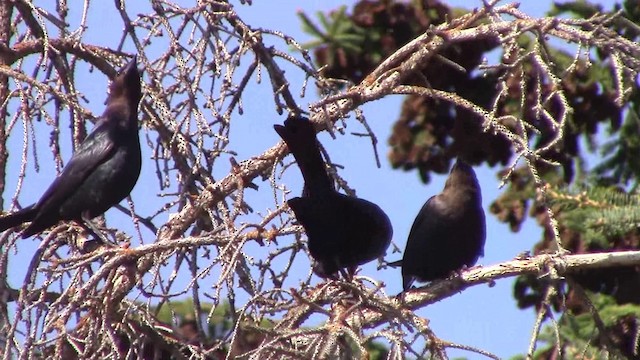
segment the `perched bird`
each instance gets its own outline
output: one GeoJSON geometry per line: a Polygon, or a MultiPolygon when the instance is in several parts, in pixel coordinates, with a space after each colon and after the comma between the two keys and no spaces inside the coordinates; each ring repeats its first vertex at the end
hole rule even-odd
{"type": "Polygon", "coordinates": [[[485,217],[481,201],[481,191],[473,168],[459,158],[453,167],[441,193],[430,198],[423,206],[415,219],[411,228],[403,258],[401,261],[404,290],[408,290],[415,280],[425,282],[446,277],[455,271],[467,266],[473,266],[480,256],[484,256],[484,247],[486,235],[486,228],[485,217]]]}
{"type": "Polygon", "coordinates": [[[141,154],[138,130],[138,105],[141,99],[141,74],[137,68],[135,56],[118,74],[111,83],[105,110],[93,130],[80,145],[60,174],[44,193],[38,202],[14,213],[0,218],[0,232],[31,220],[27,228],[21,233],[22,238],[27,238],[48,228],[63,220],[74,220],[104,240],[90,220],[103,213],[126,197],[130,193],[137,181],[141,168],[141,154]]]}
{"type": "Polygon", "coordinates": [[[307,233],[309,251],[317,263],[315,270],[318,275],[325,277],[334,277],[336,273],[346,268],[352,275],[357,266],[370,261],[384,254],[390,243],[393,230],[389,219],[382,209],[372,202],[338,193],[334,188],[331,180],[327,173],[318,145],[315,131],[311,122],[301,117],[290,117],[281,125],[274,125],[275,130],[285,142],[296,160],[305,181],[305,190],[302,196],[288,200],[288,204],[307,233]]]}

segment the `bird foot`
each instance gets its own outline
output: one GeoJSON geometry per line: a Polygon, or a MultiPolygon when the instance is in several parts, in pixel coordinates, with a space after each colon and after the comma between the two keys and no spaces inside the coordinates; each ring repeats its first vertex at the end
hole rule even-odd
{"type": "Polygon", "coordinates": [[[77,250],[82,254],[86,254],[94,252],[94,251],[103,246],[103,244],[101,240],[91,239],[86,239],[79,244],[78,243],[78,248],[77,250]]]}
{"type": "Polygon", "coordinates": [[[452,271],[451,275],[449,276],[452,278],[458,278],[462,280],[463,280],[463,273],[469,270],[482,267],[482,265],[478,265],[472,266],[463,265],[462,267],[456,270],[452,271]]]}
{"type": "Polygon", "coordinates": [[[483,265],[479,265],[471,266],[463,265],[461,268],[453,272],[456,273],[458,277],[462,277],[462,274],[467,271],[470,270],[483,267],[481,266],[483,265]]]}
{"type": "Polygon", "coordinates": [[[465,264],[464,266],[460,268],[452,271],[450,274],[448,278],[462,278],[462,276],[463,272],[467,269],[465,264]]]}
{"type": "Polygon", "coordinates": [[[83,217],[82,222],[80,222],[81,226],[97,239],[101,241],[104,246],[111,247],[115,247],[118,245],[114,242],[109,240],[99,228],[94,224],[90,220],[83,217]]]}

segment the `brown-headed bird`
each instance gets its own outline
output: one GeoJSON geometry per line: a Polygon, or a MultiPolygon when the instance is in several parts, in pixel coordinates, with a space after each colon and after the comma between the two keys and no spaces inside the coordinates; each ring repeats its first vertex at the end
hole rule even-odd
{"type": "Polygon", "coordinates": [[[90,220],[103,213],[126,197],[130,193],[137,181],[141,168],[141,152],[138,131],[138,105],[142,97],[141,86],[141,74],[137,68],[135,56],[117,75],[111,83],[105,111],[98,120],[93,130],[80,145],[60,174],[44,193],[38,202],[14,213],[0,218],[0,232],[27,222],[31,222],[21,234],[23,239],[41,232],[63,220],[74,220],[104,240],[90,220]]]}
{"type": "Polygon", "coordinates": [[[309,251],[317,263],[315,270],[318,275],[325,277],[334,277],[337,272],[347,268],[351,276],[357,266],[369,262],[384,254],[390,243],[393,231],[389,218],[379,206],[366,200],[341,194],[336,191],[325,167],[316,138],[316,133],[311,122],[303,117],[290,117],[281,125],[274,125],[275,130],[285,142],[296,160],[305,181],[305,190],[302,196],[288,200],[288,204],[305,230],[308,238],[309,251]]]}
{"type": "Polygon", "coordinates": [[[480,256],[484,256],[484,247],[486,235],[485,215],[482,207],[481,190],[473,168],[459,158],[453,167],[441,193],[432,197],[425,203],[416,217],[410,231],[401,264],[404,290],[408,290],[415,280],[425,282],[447,277],[453,272],[467,266],[473,266],[480,256]]]}

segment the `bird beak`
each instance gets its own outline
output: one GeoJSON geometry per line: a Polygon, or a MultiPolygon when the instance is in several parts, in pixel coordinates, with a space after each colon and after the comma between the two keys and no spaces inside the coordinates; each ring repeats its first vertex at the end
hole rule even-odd
{"type": "Polygon", "coordinates": [[[450,173],[451,172],[452,172],[460,166],[461,166],[461,161],[459,157],[456,162],[451,169],[450,173]]]}
{"type": "Polygon", "coordinates": [[[120,73],[122,74],[126,74],[127,76],[131,76],[135,75],[139,76],[139,72],[137,68],[137,55],[134,55],[132,60],[124,66],[120,73]]]}

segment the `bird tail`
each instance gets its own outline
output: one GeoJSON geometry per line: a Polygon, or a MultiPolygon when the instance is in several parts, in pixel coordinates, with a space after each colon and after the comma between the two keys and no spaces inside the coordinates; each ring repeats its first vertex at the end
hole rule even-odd
{"type": "Polygon", "coordinates": [[[15,227],[25,222],[31,221],[36,217],[37,211],[33,205],[32,205],[13,213],[6,216],[0,217],[0,232],[7,230],[7,229],[15,227]]]}
{"type": "Polygon", "coordinates": [[[319,196],[329,191],[333,190],[333,184],[327,173],[324,161],[322,158],[316,137],[316,133],[311,122],[305,118],[299,117],[291,117],[284,122],[284,126],[280,125],[274,125],[274,128],[287,145],[290,151],[296,160],[304,178],[306,191],[308,191],[310,196],[319,196]]]}

